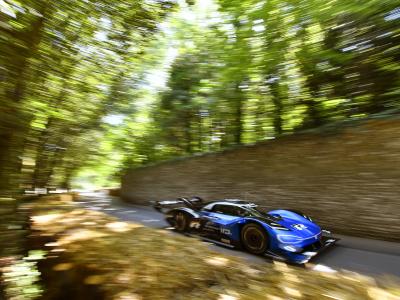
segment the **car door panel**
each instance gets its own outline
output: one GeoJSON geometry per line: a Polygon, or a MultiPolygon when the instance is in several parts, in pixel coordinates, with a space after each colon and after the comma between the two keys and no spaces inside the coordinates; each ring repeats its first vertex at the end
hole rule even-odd
{"type": "Polygon", "coordinates": [[[215,214],[211,212],[204,212],[201,217],[200,220],[201,232],[202,234],[212,236],[212,238],[216,238],[219,236],[220,228],[219,220],[218,216],[215,216],[215,214]]]}

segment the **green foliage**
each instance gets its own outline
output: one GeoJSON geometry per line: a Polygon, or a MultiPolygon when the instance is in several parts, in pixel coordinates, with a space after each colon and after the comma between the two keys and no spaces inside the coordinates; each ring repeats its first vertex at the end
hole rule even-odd
{"type": "Polygon", "coordinates": [[[85,160],[85,156],[95,148],[93,136],[97,135],[104,116],[110,111],[126,110],[134,86],[138,63],[147,45],[157,30],[157,25],[175,5],[171,1],[82,1],[78,2],[69,0],[53,1],[16,1],[10,0],[5,3],[0,13],[0,139],[1,143],[0,158],[0,187],[1,193],[15,192],[18,188],[45,187],[52,185],[68,185],[72,175],[85,160]]]}
{"type": "MultiPolygon", "coordinates": [[[[255,142],[299,130],[316,127],[332,122],[359,117],[399,108],[397,91],[399,86],[398,41],[398,13],[396,4],[376,1],[361,3],[341,1],[286,1],[276,0],[263,2],[250,0],[240,1],[223,0],[216,2],[199,3],[189,8],[183,5],[181,14],[172,19],[174,45],[179,51],[170,68],[166,90],[160,92],[154,100],[155,106],[150,112],[153,124],[162,131],[157,138],[162,147],[170,150],[169,155],[178,156],[223,149],[230,146],[255,142]]],[[[154,162],[150,154],[155,152],[154,146],[161,147],[153,143],[143,155],[150,155],[143,163],[154,162]]],[[[135,166],[128,163],[126,167],[135,166]]]]}
{"type": "Polygon", "coordinates": [[[249,0],[179,1],[179,9],[168,15],[175,4],[165,1],[85,1],[78,4],[70,0],[56,1],[9,1],[0,14],[0,99],[1,103],[0,118],[0,180],[2,191],[14,187],[23,180],[21,187],[68,186],[79,170],[77,181],[95,181],[97,185],[115,185],[124,169],[177,157],[218,150],[237,145],[251,143],[304,129],[317,127],[325,124],[399,109],[399,14],[397,1],[367,1],[277,0],[261,1],[249,0]],[[119,116],[120,122],[114,125],[103,121],[105,116],[119,116]]]}

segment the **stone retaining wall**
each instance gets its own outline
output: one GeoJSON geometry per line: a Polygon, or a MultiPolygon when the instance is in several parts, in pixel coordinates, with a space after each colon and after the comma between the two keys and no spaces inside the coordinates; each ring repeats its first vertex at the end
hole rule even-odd
{"type": "Polygon", "coordinates": [[[218,153],[167,162],[152,166],[130,170],[122,179],[121,196],[130,201],[137,203],[147,203],[151,200],[172,199],[181,196],[199,195],[207,200],[225,198],[240,198],[256,202],[268,209],[279,208],[291,208],[300,210],[312,217],[324,227],[338,233],[396,241],[400,241],[400,118],[366,120],[355,126],[343,126],[334,130],[324,130],[281,137],[277,139],[218,153]]]}

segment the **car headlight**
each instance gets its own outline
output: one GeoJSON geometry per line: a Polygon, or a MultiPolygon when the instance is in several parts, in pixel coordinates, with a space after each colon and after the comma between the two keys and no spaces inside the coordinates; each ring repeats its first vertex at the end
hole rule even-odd
{"type": "Polygon", "coordinates": [[[299,252],[299,248],[295,247],[296,246],[287,245],[285,246],[283,246],[282,249],[283,249],[290,252],[299,252]]]}
{"type": "Polygon", "coordinates": [[[298,243],[302,241],[304,239],[302,238],[297,236],[291,235],[286,235],[278,234],[277,237],[278,241],[282,243],[298,243]]]}

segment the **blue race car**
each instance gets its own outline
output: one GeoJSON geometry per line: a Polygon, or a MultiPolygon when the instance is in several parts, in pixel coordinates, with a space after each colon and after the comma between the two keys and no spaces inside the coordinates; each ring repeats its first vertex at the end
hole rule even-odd
{"type": "Polygon", "coordinates": [[[321,251],[334,244],[338,239],[332,237],[328,231],[323,230],[307,216],[295,210],[275,210],[267,212],[262,211],[256,204],[241,200],[229,199],[205,203],[201,198],[195,197],[191,199],[181,198],[170,201],[157,201],[154,205],[155,209],[165,214],[166,220],[176,231],[195,234],[204,239],[233,248],[244,248],[250,253],[269,256],[273,258],[299,264],[304,264],[321,251]]]}

